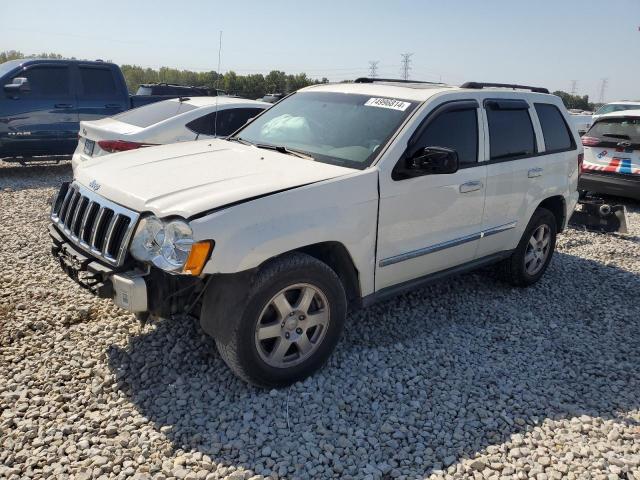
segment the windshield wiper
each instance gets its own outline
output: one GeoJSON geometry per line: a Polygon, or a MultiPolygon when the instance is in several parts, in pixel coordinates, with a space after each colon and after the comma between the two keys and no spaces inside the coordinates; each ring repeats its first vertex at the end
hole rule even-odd
{"type": "Polygon", "coordinates": [[[226,140],[229,141],[234,141],[240,143],[244,145],[254,145],[254,144],[240,137],[227,137],[226,140]]]}
{"type": "Polygon", "coordinates": [[[628,140],[631,138],[627,135],[622,134],[604,133],[603,136],[607,137],[624,139],[628,140]]]}
{"type": "Polygon", "coordinates": [[[280,153],[292,155],[301,158],[309,160],[315,160],[315,158],[311,156],[296,150],[289,149],[288,147],[282,145],[260,144],[254,144],[258,148],[267,149],[276,151],[280,153]]]}

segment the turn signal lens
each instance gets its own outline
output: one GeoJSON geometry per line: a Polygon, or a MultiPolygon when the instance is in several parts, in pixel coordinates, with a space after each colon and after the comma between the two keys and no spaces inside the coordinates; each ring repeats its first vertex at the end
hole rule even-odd
{"type": "Polygon", "coordinates": [[[202,241],[192,244],[189,256],[184,265],[182,273],[196,276],[200,275],[210,255],[213,248],[213,241],[202,241]]]}

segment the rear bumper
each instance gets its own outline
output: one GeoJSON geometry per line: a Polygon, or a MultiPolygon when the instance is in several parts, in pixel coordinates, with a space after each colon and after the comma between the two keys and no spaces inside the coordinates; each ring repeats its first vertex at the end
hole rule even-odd
{"type": "Polygon", "coordinates": [[[582,173],[579,178],[578,189],[598,193],[620,196],[640,200],[640,176],[603,174],[597,173],[582,173]]]}

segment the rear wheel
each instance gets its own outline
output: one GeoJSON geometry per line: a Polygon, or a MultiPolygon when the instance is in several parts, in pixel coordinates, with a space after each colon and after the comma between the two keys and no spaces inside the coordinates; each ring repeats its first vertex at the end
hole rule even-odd
{"type": "Polygon", "coordinates": [[[325,264],[306,254],[296,253],[275,259],[260,269],[252,285],[244,310],[228,321],[229,335],[223,335],[225,341],[216,339],[216,345],[223,359],[232,370],[243,379],[260,386],[284,386],[307,377],[323,365],[335,347],[342,331],[346,314],[346,297],[341,281],[332,269],[325,264]]]}
{"type": "Polygon", "coordinates": [[[541,278],[549,264],[555,248],[557,229],[555,216],[549,211],[543,208],[539,208],[534,213],[518,245],[512,255],[500,264],[500,272],[503,279],[515,286],[528,286],[534,284],[541,278]]]}

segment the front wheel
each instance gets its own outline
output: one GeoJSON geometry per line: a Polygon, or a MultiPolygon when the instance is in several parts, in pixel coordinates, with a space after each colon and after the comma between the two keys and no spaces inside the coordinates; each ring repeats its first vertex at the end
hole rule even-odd
{"type": "Polygon", "coordinates": [[[511,256],[503,261],[500,265],[500,272],[503,279],[513,285],[522,287],[534,284],[542,277],[549,264],[555,249],[557,229],[555,216],[549,211],[543,208],[538,208],[534,213],[518,245],[511,256]]]}
{"type": "Polygon", "coordinates": [[[238,313],[237,318],[230,318],[228,326],[231,330],[222,340],[216,339],[216,344],[222,358],[237,375],[249,382],[263,387],[284,386],[309,376],[323,365],[335,347],[341,335],[346,315],[346,297],[341,281],[332,269],[320,261],[306,254],[296,253],[272,260],[261,269],[253,282],[244,311],[238,313]]]}

